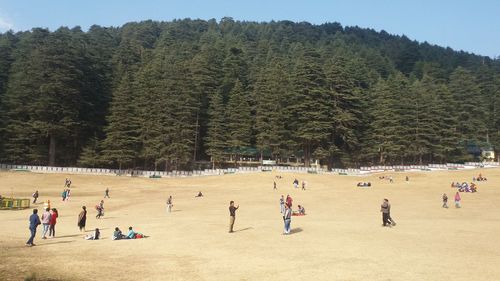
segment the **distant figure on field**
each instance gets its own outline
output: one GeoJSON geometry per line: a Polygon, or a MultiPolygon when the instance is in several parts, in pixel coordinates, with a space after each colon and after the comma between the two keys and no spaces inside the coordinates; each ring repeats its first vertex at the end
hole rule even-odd
{"type": "Polygon", "coordinates": [[[169,196],[169,197],[166,202],[167,208],[167,212],[170,213],[173,206],[172,200],[172,196],[169,196]]]}
{"type": "Polygon", "coordinates": [[[294,215],[298,215],[300,216],[305,215],[305,208],[301,205],[296,206],[298,207],[297,212],[294,212],[294,215]]]}
{"type": "Polygon", "coordinates": [[[71,190],[68,188],[66,191],[66,201],[69,201],[71,194],[71,190]]]}
{"type": "Polygon", "coordinates": [[[203,197],[203,195],[201,191],[198,192],[200,193],[196,194],[198,195],[194,197],[203,197]]]}
{"type": "Polygon", "coordinates": [[[285,200],[283,195],[281,195],[280,202],[280,213],[283,214],[284,214],[285,208],[285,200]]]}
{"type": "Polygon", "coordinates": [[[33,202],[31,203],[35,204],[39,196],[39,193],[37,189],[32,195],[33,199],[33,202]]]}
{"type": "Polygon", "coordinates": [[[393,183],[393,177],[391,176],[389,176],[389,179],[390,183],[393,183]]]}
{"type": "Polygon", "coordinates": [[[410,177],[406,176],[406,182],[409,182],[409,178],[410,177]]]}
{"type": "Polygon", "coordinates": [[[42,233],[42,239],[47,239],[46,236],[47,233],[49,229],[51,217],[50,210],[49,208],[46,208],[44,213],[42,215],[41,220],[43,228],[42,233]]]}
{"type": "Polygon", "coordinates": [[[444,208],[448,208],[447,201],[448,203],[448,197],[445,192],[442,197],[442,201],[443,203],[442,207],[444,208]]]}
{"type": "Polygon", "coordinates": [[[233,228],[235,221],[235,213],[236,211],[239,207],[239,205],[235,207],[234,205],[234,201],[230,201],[229,211],[230,213],[229,233],[234,233],[233,228]]]}
{"type": "Polygon", "coordinates": [[[284,225],[284,231],[283,233],[284,235],[288,235],[290,233],[291,227],[291,219],[292,213],[291,208],[287,205],[285,205],[285,211],[283,215],[284,225]]]}
{"type": "Polygon", "coordinates": [[[273,183],[273,190],[277,190],[277,185],[275,180],[273,183]]]}
{"type": "Polygon", "coordinates": [[[292,208],[293,199],[292,198],[290,195],[287,195],[286,202],[286,206],[287,204],[289,208],[292,208]]]}
{"type": "Polygon", "coordinates": [[[62,199],[63,203],[66,199],[67,191],[65,188],[64,190],[61,194],[62,199]]]}
{"type": "Polygon", "coordinates": [[[31,233],[29,240],[26,243],[27,246],[35,246],[34,241],[35,236],[36,234],[36,230],[37,226],[41,224],[40,218],[39,218],[37,209],[33,209],[33,214],[30,216],[29,221],[30,225],[29,223],[30,234],[31,233]]]}
{"type": "Polygon", "coordinates": [[[306,188],[306,182],[304,181],[302,181],[302,190],[305,190],[306,188]]]}
{"type": "Polygon", "coordinates": [[[388,205],[388,218],[387,222],[392,226],[396,226],[396,223],[391,216],[391,205],[388,200],[389,199],[384,199],[387,201],[388,205]]]}
{"type": "Polygon", "coordinates": [[[299,181],[295,178],[295,181],[294,179],[293,184],[294,188],[298,188],[299,181]]]}
{"type": "Polygon", "coordinates": [[[100,219],[104,214],[104,209],[103,204],[104,206],[104,202],[102,199],[98,205],[96,205],[96,209],[98,213],[97,212],[96,219],[100,219]]]}
{"type": "Polygon", "coordinates": [[[109,193],[109,188],[106,188],[105,193],[104,199],[105,198],[110,198],[109,193]]]}
{"type": "Polygon", "coordinates": [[[51,213],[50,223],[49,232],[49,237],[55,238],[55,226],[57,222],[58,212],[56,208],[52,208],[51,213]]]}
{"type": "Polygon", "coordinates": [[[455,201],[455,207],[457,208],[461,208],[461,197],[459,193],[460,192],[456,192],[455,199],[454,197],[455,201]]]}
{"type": "Polygon", "coordinates": [[[382,204],[381,206],[382,218],[383,224],[382,226],[390,225],[388,221],[389,215],[389,204],[387,199],[384,199],[382,204]]]}
{"type": "Polygon", "coordinates": [[[70,188],[71,187],[71,183],[72,183],[70,179],[68,178],[66,178],[64,187],[66,187],[70,188]]]}
{"type": "Polygon", "coordinates": [[[87,240],[96,240],[100,239],[100,233],[99,228],[96,228],[94,232],[91,234],[85,236],[84,238],[87,240]]]}
{"type": "Polygon", "coordinates": [[[80,230],[81,231],[85,232],[86,218],[87,211],[85,206],[82,206],[82,210],[79,215],[78,218],[78,226],[80,230]]]}

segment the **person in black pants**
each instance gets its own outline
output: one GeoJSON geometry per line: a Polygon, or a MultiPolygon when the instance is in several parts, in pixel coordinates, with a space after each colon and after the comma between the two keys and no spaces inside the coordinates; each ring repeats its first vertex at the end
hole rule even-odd
{"type": "Polygon", "coordinates": [[[389,206],[388,199],[384,199],[382,204],[381,206],[382,218],[383,226],[389,225],[390,227],[389,218],[389,206]]]}

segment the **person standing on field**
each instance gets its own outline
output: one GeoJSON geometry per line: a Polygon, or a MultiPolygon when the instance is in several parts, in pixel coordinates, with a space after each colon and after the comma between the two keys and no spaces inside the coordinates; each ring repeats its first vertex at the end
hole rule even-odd
{"type": "Polygon", "coordinates": [[[443,204],[442,207],[444,208],[448,208],[447,201],[448,203],[448,197],[445,192],[442,197],[443,204]]]}
{"type": "Polygon", "coordinates": [[[457,208],[461,208],[461,197],[459,193],[460,192],[456,192],[455,199],[455,207],[457,208]]]}
{"type": "Polygon", "coordinates": [[[285,208],[285,202],[284,197],[285,196],[281,195],[280,202],[280,213],[283,214],[284,214],[285,208]]]}
{"type": "Polygon", "coordinates": [[[33,202],[31,203],[35,204],[39,196],[39,193],[37,189],[32,195],[33,199],[33,202]]]}
{"type": "Polygon", "coordinates": [[[167,212],[170,213],[171,213],[171,210],[173,205],[172,200],[172,196],[169,196],[169,197],[166,202],[167,208],[167,212]]]}
{"type": "Polygon", "coordinates": [[[43,229],[42,235],[42,239],[47,239],[46,236],[47,233],[49,229],[51,217],[50,210],[49,208],[46,208],[44,213],[43,213],[41,218],[43,229]]]}
{"type": "Polygon", "coordinates": [[[283,215],[284,225],[284,230],[283,234],[286,235],[290,234],[291,226],[291,220],[292,212],[291,208],[287,205],[285,205],[285,210],[283,215]]]}
{"type": "Polygon", "coordinates": [[[388,221],[389,213],[389,204],[387,199],[384,199],[382,204],[381,207],[382,216],[383,226],[390,225],[388,221]]]}
{"type": "Polygon", "coordinates": [[[36,228],[41,224],[40,219],[37,213],[38,213],[38,210],[37,209],[33,209],[33,213],[30,217],[29,220],[30,224],[29,227],[31,235],[28,241],[27,240],[26,246],[35,246],[34,241],[34,240],[36,233],[36,228]]]}
{"type": "Polygon", "coordinates": [[[234,233],[233,228],[235,220],[235,213],[236,211],[239,207],[239,205],[235,207],[234,205],[234,201],[230,201],[229,211],[230,213],[230,220],[229,229],[229,233],[234,233]]]}
{"type": "Polygon", "coordinates": [[[85,206],[82,206],[82,210],[79,215],[78,218],[78,226],[80,230],[81,231],[85,232],[86,218],[87,211],[85,206]]]}
{"type": "Polygon", "coordinates": [[[106,188],[105,193],[104,199],[105,198],[110,198],[109,193],[109,188],[106,188]]]}
{"type": "Polygon", "coordinates": [[[49,230],[49,237],[55,238],[55,226],[57,222],[58,212],[56,208],[52,208],[51,213],[50,225],[49,230]]]}

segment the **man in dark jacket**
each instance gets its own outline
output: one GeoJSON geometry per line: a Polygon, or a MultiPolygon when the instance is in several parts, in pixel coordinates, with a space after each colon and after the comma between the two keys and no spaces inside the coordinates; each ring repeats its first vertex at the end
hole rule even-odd
{"type": "Polygon", "coordinates": [[[30,217],[29,220],[30,224],[29,227],[31,234],[30,238],[29,239],[26,244],[28,246],[35,246],[35,244],[33,242],[34,239],[36,234],[36,230],[37,226],[41,224],[40,218],[39,218],[37,209],[33,209],[33,213],[30,217]]]}

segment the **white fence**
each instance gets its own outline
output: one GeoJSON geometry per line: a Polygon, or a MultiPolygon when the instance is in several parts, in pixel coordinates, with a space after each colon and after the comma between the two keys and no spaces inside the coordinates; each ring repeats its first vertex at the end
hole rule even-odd
{"type": "Polygon", "coordinates": [[[188,171],[169,171],[171,172],[159,171],[124,170],[97,168],[60,167],[0,164],[0,170],[13,170],[28,171],[42,173],[57,173],[80,174],[109,175],[140,177],[180,177],[203,176],[209,176],[239,173],[256,173],[261,172],[276,171],[284,173],[312,173],[317,174],[330,173],[344,175],[360,175],[388,171],[422,171],[445,170],[454,170],[495,167],[499,167],[500,163],[496,162],[467,162],[463,164],[448,163],[444,164],[414,165],[376,166],[364,167],[357,169],[333,169],[329,171],[319,168],[294,167],[288,166],[269,166],[247,167],[220,169],[211,169],[188,171]]]}

